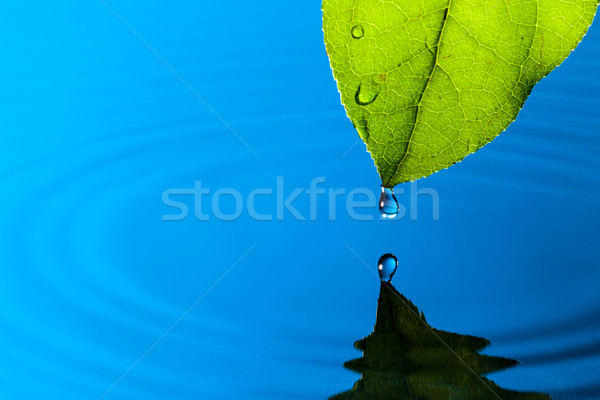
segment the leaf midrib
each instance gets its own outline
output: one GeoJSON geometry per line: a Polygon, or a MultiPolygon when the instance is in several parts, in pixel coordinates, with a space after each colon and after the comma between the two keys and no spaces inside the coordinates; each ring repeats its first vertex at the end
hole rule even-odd
{"type": "Polygon", "coordinates": [[[383,187],[387,187],[394,179],[398,173],[399,170],[409,153],[410,147],[414,133],[415,132],[421,110],[421,102],[428,88],[435,71],[438,66],[439,51],[441,42],[445,31],[446,24],[448,20],[450,12],[450,8],[453,0],[449,0],[448,5],[445,10],[444,18],[442,22],[442,28],[436,44],[435,58],[434,59],[432,68],[426,83],[416,104],[417,110],[412,129],[409,135],[406,149],[404,155],[397,165],[393,175],[383,187]]]}

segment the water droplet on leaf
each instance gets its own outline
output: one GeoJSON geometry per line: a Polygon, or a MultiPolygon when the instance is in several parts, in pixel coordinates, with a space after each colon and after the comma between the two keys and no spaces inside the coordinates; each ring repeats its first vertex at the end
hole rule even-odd
{"type": "Polygon", "coordinates": [[[362,27],[363,26],[359,24],[352,27],[351,32],[352,37],[356,39],[359,39],[363,37],[364,35],[364,28],[362,27]]]}
{"type": "Polygon", "coordinates": [[[378,266],[379,274],[381,281],[391,282],[393,276],[397,268],[398,262],[396,256],[390,253],[382,255],[379,261],[378,266]]]}
{"type": "Polygon", "coordinates": [[[380,197],[379,204],[379,208],[380,212],[384,218],[395,218],[399,211],[399,205],[392,188],[384,188],[382,185],[382,191],[380,197]]]}
{"type": "Polygon", "coordinates": [[[355,95],[355,100],[357,104],[364,106],[373,103],[379,95],[380,89],[379,85],[374,82],[363,82],[359,84],[359,85],[355,95]]]}

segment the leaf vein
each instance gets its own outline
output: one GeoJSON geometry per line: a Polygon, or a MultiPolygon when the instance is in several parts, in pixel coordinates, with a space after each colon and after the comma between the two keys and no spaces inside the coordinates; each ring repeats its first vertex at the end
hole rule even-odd
{"type": "Polygon", "coordinates": [[[438,64],[439,51],[442,40],[450,12],[450,8],[453,0],[449,0],[442,23],[441,31],[437,41],[435,55],[433,65],[427,81],[416,105],[417,109],[415,117],[415,121],[408,137],[408,143],[404,154],[400,161],[397,165],[393,174],[388,182],[384,183],[385,188],[393,181],[405,159],[406,159],[409,154],[413,136],[418,122],[419,122],[419,116],[421,109],[421,103],[434,74],[436,67],[438,64]]]}

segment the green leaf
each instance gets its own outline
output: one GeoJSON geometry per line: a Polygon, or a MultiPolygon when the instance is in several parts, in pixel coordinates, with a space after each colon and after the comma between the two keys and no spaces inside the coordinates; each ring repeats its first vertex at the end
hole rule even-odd
{"type": "Polygon", "coordinates": [[[564,60],[580,41],[592,22],[599,0],[323,0],[323,19],[326,48],[346,111],[375,162],[384,186],[389,187],[426,176],[452,165],[491,141],[513,121],[536,83],[564,60]]]}

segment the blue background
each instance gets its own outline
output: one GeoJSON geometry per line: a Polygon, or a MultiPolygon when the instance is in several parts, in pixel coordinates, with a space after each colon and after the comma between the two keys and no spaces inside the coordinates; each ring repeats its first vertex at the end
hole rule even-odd
{"type": "MultiPolygon", "coordinates": [[[[284,221],[255,221],[245,213],[235,221],[193,219],[191,198],[182,198],[191,211],[184,221],[163,221],[161,216],[177,212],[162,203],[162,192],[171,188],[191,188],[198,179],[209,189],[234,188],[245,198],[255,188],[275,188],[278,175],[284,178],[286,196],[318,177],[326,177],[325,189],[380,188],[377,173],[362,142],[347,153],[359,138],[343,111],[324,49],[319,2],[273,2],[111,1],[110,6],[261,158],[254,156],[101,1],[6,2],[0,13],[3,82],[0,91],[2,141],[0,160],[2,222],[0,229],[0,399],[190,399],[320,399],[350,388],[359,376],[342,368],[342,362],[361,356],[351,344],[372,331],[379,281],[345,244],[375,270],[379,255],[393,251],[401,262],[393,283],[424,312],[431,325],[443,330],[484,336],[493,342],[486,353],[521,359],[523,366],[489,376],[505,388],[546,391],[558,398],[600,398],[600,265],[599,260],[600,176],[600,28],[596,22],[573,54],[535,88],[516,122],[491,144],[454,166],[417,183],[439,193],[439,221],[433,221],[431,198],[421,195],[415,220],[380,221],[375,207],[358,210],[376,220],[356,221],[346,216],[341,196],[336,221],[327,219],[327,196],[319,198],[317,220],[298,221],[286,212],[284,221]],[[149,353],[145,353],[176,321],[180,321],[149,353]],[[249,250],[253,248],[221,281],[217,281],[249,250]]],[[[275,196],[257,198],[258,212],[276,214],[275,196]]],[[[304,194],[294,204],[308,218],[309,198],[304,194]]],[[[223,212],[233,210],[231,198],[223,198],[223,212]]],[[[398,200],[409,208],[409,185],[405,193],[398,200]]]]}

